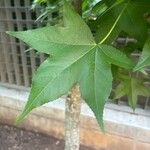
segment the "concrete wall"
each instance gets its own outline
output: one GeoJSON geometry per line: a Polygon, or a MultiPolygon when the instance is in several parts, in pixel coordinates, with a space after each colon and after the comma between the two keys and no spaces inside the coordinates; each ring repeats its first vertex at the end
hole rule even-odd
{"type": "MultiPolygon", "coordinates": [[[[124,106],[118,106],[110,104],[106,105],[104,112],[104,117],[106,129],[107,133],[105,134],[101,133],[93,114],[86,104],[83,104],[82,107],[81,124],[80,122],[81,130],[80,135],[81,139],[81,143],[89,146],[97,148],[97,149],[102,148],[109,150],[150,150],[150,112],[138,109],[134,113],[128,108],[124,106]]],[[[64,106],[65,98],[60,98],[60,99],[36,109],[17,127],[19,127],[38,132],[54,136],[58,138],[64,138],[64,106]]],[[[4,86],[0,86],[0,122],[3,123],[14,125],[14,120],[21,110],[24,104],[27,99],[29,92],[28,90],[20,89],[21,90],[16,89],[8,88],[4,86]]]]}

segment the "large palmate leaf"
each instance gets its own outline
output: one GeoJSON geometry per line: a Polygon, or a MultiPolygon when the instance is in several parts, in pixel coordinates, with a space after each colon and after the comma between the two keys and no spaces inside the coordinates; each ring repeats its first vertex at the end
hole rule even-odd
{"type": "Polygon", "coordinates": [[[115,92],[114,99],[118,99],[122,97],[123,96],[127,95],[128,99],[129,105],[135,110],[137,103],[138,96],[142,96],[149,97],[150,95],[150,88],[146,87],[143,80],[139,80],[141,79],[125,76],[127,77],[122,78],[120,83],[115,90],[115,92]]]}
{"type": "Polygon", "coordinates": [[[135,71],[144,69],[144,67],[150,66],[150,37],[146,42],[141,55],[138,63],[135,67],[134,70],[135,71]]]}
{"type": "MultiPolygon", "coordinates": [[[[147,30],[146,19],[144,19],[144,14],[150,12],[150,1],[148,0],[121,0],[115,1],[120,4],[115,7],[109,6],[108,11],[107,11],[102,15],[99,16],[95,22],[97,25],[98,29],[96,35],[96,41],[100,42],[101,41],[110,42],[116,38],[121,31],[127,32],[129,36],[134,38],[138,40],[138,45],[141,46],[144,44],[147,36],[147,30]]],[[[107,0],[102,0],[108,5],[109,5],[111,1],[107,0]]]]}
{"type": "Polygon", "coordinates": [[[92,35],[91,31],[79,15],[74,12],[69,5],[65,1],[64,8],[64,27],[52,26],[48,26],[43,28],[21,32],[8,32],[9,34],[22,40],[35,49],[40,52],[43,52],[51,55],[38,69],[34,76],[32,81],[32,85],[30,95],[27,103],[21,115],[19,116],[18,121],[21,121],[32,109],[42,105],[58,98],[67,92],[74,84],[79,83],[82,96],[85,100],[94,113],[101,128],[103,128],[103,122],[102,120],[104,104],[110,94],[112,82],[111,63],[127,69],[132,69],[133,65],[132,61],[125,55],[121,52],[113,47],[102,44],[96,44],[92,35]]]}

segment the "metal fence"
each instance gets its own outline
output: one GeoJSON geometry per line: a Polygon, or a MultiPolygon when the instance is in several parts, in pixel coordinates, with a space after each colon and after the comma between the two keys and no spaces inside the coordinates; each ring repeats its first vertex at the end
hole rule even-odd
{"type": "Polygon", "coordinates": [[[34,22],[38,15],[39,17],[39,11],[37,10],[33,12],[30,7],[32,2],[32,0],[0,0],[0,81],[4,83],[14,84],[19,86],[21,85],[27,87],[29,87],[31,82],[31,77],[32,75],[35,71],[37,67],[43,61],[45,57],[44,54],[37,55],[34,50],[26,52],[24,51],[28,49],[29,48],[25,44],[18,40],[5,34],[5,31],[13,31],[31,29],[36,28],[41,25],[34,22]]]}
{"type": "MultiPolygon", "coordinates": [[[[39,16],[39,10],[31,11],[30,7],[32,3],[32,0],[0,0],[0,82],[3,83],[7,83],[11,85],[15,85],[19,86],[30,87],[32,74],[34,73],[39,64],[43,62],[46,56],[43,54],[36,54],[35,50],[24,52],[28,49],[27,45],[16,39],[7,35],[6,35],[5,31],[13,31],[31,29],[41,26],[41,24],[37,23],[35,23],[35,19],[39,16]]],[[[143,109],[149,109],[150,111],[150,102],[149,98],[139,97],[138,103],[138,107],[142,108],[143,109]]],[[[127,101],[123,99],[120,100],[112,103],[127,105],[127,101]]]]}

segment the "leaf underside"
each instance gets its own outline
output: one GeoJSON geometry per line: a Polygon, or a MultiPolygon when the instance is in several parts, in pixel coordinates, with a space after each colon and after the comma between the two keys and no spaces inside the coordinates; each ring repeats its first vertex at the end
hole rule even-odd
{"type": "Polygon", "coordinates": [[[67,93],[71,87],[78,83],[79,83],[82,97],[94,113],[99,124],[102,129],[104,128],[103,123],[103,111],[105,103],[109,96],[111,91],[112,85],[112,80],[111,63],[127,69],[132,69],[134,65],[130,59],[124,54],[118,50],[111,46],[103,44],[96,44],[94,40],[93,36],[89,28],[79,15],[75,13],[69,4],[65,2],[64,5],[64,26],[60,27],[56,26],[49,26],[42,28],[32,30],[17,32],[8,32],[8,34],[20,39],[26,43],[32,48],[37,50],[38,52],[42,52],[51,55],[38,69],[34,75],[32,81],[31,91],[28,100],[24,109],[19,117],[18,116],[17,122],[20,122],[31,110],[44,104],[54,100],[67,93]]]}

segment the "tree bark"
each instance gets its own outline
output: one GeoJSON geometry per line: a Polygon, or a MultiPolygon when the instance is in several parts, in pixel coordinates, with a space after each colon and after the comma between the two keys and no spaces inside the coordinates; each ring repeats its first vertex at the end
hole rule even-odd
{"type": "MultiPolygon", "coordinates": [[[[75,85],[70,91],[68,95],[66,100],[65,117],[65,150],[79,150],[80,144],[80,131],[79,133],[80,120],[81,102],[81,98],[80,94],[79,85],[75,85]]],[[[82,0],[71,0],[71,2],[76,12],[78,12],[81,16],[82,14],[82,0]]]]}
{"type": "Polygon", "coordinates": [[[80,141],[79,136],[80,135],[79,130],[80,118],[81,102],[80,93],[79,89],[79,85],[77,85],[73,87],[70,92],[67,98],[66,102],[65,123],[65,150],[79,150],[80,145],[80,141]]]}

